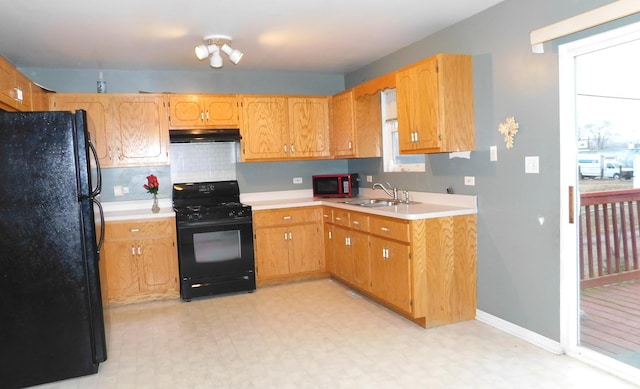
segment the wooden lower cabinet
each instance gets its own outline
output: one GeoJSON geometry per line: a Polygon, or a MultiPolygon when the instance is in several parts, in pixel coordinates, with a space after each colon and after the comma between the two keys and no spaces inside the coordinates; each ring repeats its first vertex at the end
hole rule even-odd
{"type": "Polygon", "coordinates": [[[409,243],[403,243],[371,236],[370,240],[371,246],[371,267],[370,271],[371,283],[371,293],[397,308],[407,313],[412,312],[412,295],[410,247],[409,243]]]}
{"type": "Polygon", "coordinates": [[[405,220],[337,209],[333,209],[331,222],[325,219],[326,228],[331,228],[332,238],[327,247],[336,267],[330,274],[347,285],[369,296],[424,327],[432,327],[475,318],[476,307],[476,240],[476,215],[466,215],[416,220],[405,220]]]}
{"type": "Polygon", "coordinates": [[[107,274],[102,274],[102,282],[106,282],[107,300],[109,304],[119,304],[163,298],[170,297],[178,297],[178,267],[174,218],[161,218],[130,221],[122,221],[106,222],[105,227],[105,237],[104,246],[101,253],[104,266],[100,268],[107,274]]]}
{"type": "Polygon", "coordinates": [[[334,229],[332,222],[333,216],[333,208],[324,206],[323,209],[324,250],[325,250],[325,271],[331,275],[335,275],[337,271],[337,264],[334,246],[334,240],[335,236],[334,229]]]}
{"type": "Polygon", "coordinates": [[[322,207],[304,207],[285,209],[255,211],[253,217],[254,238],[256,269],[256,277],[258,282],[288,279],[315,275],[324,273],[324,241],[318,237],[323,236],[322,225],[322,207]]]}
{"type": "Polygon", "coordinates": [[[307,207],[254,211],[255,254],[258,280],[287,280],[310,274],[321,275],[326,273],[350,287],[379,302],[418,324],[427,328],[475,318],[476,298],[477,219],[475,214],[411,220],[380,216],[325,205],[321,207],[307,207]]]}

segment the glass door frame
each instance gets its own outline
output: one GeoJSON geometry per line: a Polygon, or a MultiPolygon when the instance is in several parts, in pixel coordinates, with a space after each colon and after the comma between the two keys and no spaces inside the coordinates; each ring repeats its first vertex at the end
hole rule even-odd
{"type": "Polygon", "coordinates": [[[636,23],[558,46],[559,61],[560,119],[560,192],[559,196],[560,212],[560,276],[561,310],[560,314],[561,336],[561,345],[566,354],[603,369],[634,382],[640,382],[640,370],[580,345],[580,324],[579,320],[580,296],[578,249],[578,242],[580,207],[578,186],[576,126],[576,104],[575,58],[584,54],[634,40],[640,39],[640,23],[636,23]],[[570,206],[571,200],[575,206],[570,206]],[[571,216],[575,222],[570,222],[571,216]],[[571,193],[570,187],[575,188],[571,193]]]}

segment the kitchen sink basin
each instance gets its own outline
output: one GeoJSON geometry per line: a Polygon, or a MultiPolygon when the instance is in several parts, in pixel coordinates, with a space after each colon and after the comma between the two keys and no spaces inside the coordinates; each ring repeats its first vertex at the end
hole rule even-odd
{"type": "Polygon", "coordinates": [[[356,200],[344,201],[345,204],[361,206],[368,207],[379,207],[392,206],[401,204],[405,204],[402,200],[384,199],[360,199],[356,200]]]}

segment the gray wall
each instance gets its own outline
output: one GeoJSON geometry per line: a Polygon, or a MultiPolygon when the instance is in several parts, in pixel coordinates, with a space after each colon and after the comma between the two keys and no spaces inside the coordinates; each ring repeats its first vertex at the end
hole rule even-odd
{"type": "Polygon", "coordinates": [[[374,174],[376,180],[389,181],[404,189],[442,192],[451,184],[457,193],[477,195],[479,207],[478,222],[478,309],[555,340],[560,341],[560,267],[559,236],[560,232],[559,199],[567,197],[561,193],[559,168],[559,92],[557,44],[630,22],[624,21],[545,45],[546,54],[532,54],[529,42],[530,31],[611,2],[602,0],[537,0],[509,0],[401,50],[345,77],[346,86],[350,87],[439,52],[472,54],[474,62],[474,93],[476,136],[476,151],[472,152],[470,160],[449,159],[447,154],[427,156],[427,174],[382,174],[379,161],[351,161],[349,168],[374,174]],[[513,149],[507,150],[497,125],[509,116],[514,116],[520,125],[513,149]],[[524,174],[524,156],[540,156],[540,174],[524,174]],[[489,162],[489,149],[491,145],[498,145],[498,162],[489,162]],[[463,186],[464,175],[476,176],[476,186],[463,186]],[[544,217],[544,225],[539,223],[539,217],[544,217]]]}
{"type": "MultiPolygon", "coordinates": [[[[389,181],[403,189],[442,192],[451,185],[457,193],[478,195],[479,204],[478,227],[478,305],[481,310],[555,340],[560,340],[559,247],[559,147],[558,59],[556,45],[545,45],[546,54],[532,55],[529,43],[530,31],[611,2],[607,0],[508,0],[496,6],[346,76],[296,73],[253,73],[238,71],[168,72],[104,71],[109,92],[164,92],[331,94],[388,72],[439,52],[467,53],[473,55],[476,135],[476,149],[469,160],[449,159],[447,154],[427,156],[427,173],[382,173],[380,159],[352,160],[348,162],[348,170],[374,175],[376,180],[389,181]],[[507,151],[497,126],[508,116],[514,116],[521,126],[513,148],[507,151]],[[540,175],[524,174],[524,156],[540,156],[540,175]],[[498,162],[489,162],[488,150],[491,145],[498,145],[498,162]],[[464,175],[476,176],[476,187],[463,186],[464,175]],[[539,217],[546,218],[542,226],[538,221],[539,217]]],[[[276,190],[293,175],[308,175],[319,170],[341,170],[347,163],[336,160],[337,166],[327,162],[313,162],[238,164],[239,180],[247,191],[276,190]]],[[[82,71],[70,69],[53,70],[29,68],[20,70],[35,81],[62,92],[94,92],[98,71],[82,71]]],[[[136,185],[146,170],[122,171],[127,176],[137,176],[136,185]]],[[[126,179],[115,174],[113,181],[126,179]]]]}
{"type": "MultiPolygon", "coordinates": [[[[202,71],[195,72],[173,71],[152,71],[102,70],[107,86],[107,93],[134,93],[143,92],[160,93],[164,92],[175,93],[219,93],[276,94],[331,95],[344,90],[344,79],[342,75],[297,72],[264,72],[221,69],[212,69],[207,67],[202,71]]],[[[61,93],[95,93],[99,70],[70,69],[21,68],[19,70],[32,80],[48,88],[61,93]]]]}

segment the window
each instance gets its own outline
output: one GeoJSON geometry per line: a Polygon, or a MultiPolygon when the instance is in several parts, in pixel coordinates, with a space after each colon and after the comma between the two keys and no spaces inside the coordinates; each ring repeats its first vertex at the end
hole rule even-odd
{"type": "Polygon", "coordinates": [[[400,154],[399,149],[399,144],[396,101],[396,89],[388,89],[382,92],[382,118],[383,122],[382,135],[384,172],[425,172],[425,154],[400,154]]]}

